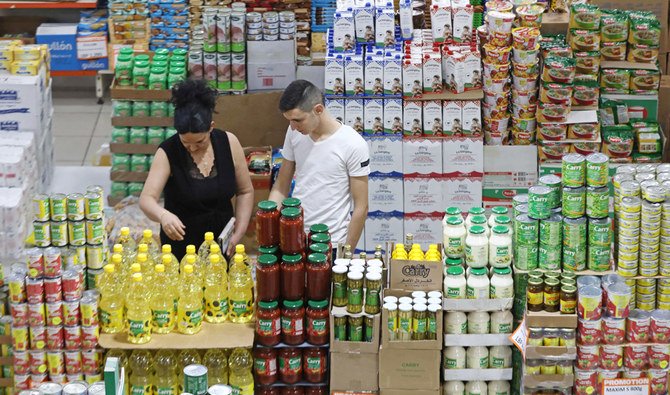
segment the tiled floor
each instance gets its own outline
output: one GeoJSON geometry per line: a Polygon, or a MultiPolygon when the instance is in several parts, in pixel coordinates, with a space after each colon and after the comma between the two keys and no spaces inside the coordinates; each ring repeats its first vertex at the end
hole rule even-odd
{"type": "Polygon", "coordinates": [[[56,165],[68,165],[72,166],[91,165],[102,144],[108,143],[111,136],[111,102],[108,97],[102,105],[97,104],[94,91],[90,90],[55,89],[53,93],[54,112],[52,129],[55,139],[55,159],[56,165]]]}

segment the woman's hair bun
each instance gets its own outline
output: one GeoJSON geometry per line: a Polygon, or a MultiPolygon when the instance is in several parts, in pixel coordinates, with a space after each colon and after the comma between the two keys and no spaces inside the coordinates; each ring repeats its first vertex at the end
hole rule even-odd
{"type": "Polygon", "coordinates": [[[217,92],[208,85],[204,80],[198,79],[187,79],[175,85],[172,89],[172,97],[171,101],[175,106],[177,108],[192,105],[204,107],[210,110],[214,110],[216,105],[216,98],[217,92]]]}

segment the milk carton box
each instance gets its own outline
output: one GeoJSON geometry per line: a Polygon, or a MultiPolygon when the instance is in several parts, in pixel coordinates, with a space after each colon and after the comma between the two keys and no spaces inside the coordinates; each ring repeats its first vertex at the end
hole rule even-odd
{"type": "Polygon", "coordinates": [[[340,54],[336,55],[332,54],[326,58],[325,67],[324,92],[328,95],[345,95],[345,88],[344,57],[340,54]]]}
{"type": "Polygon", "coordinates": [[[403,82],[403,97],[411,97],[418,98],[422,96],[423,91],[423,87],[422,83],[423,79],[422,72],[423,68],[420,58],[409,56],[405,56],[403,63],[402,84],[403,82]]]}
{"type": "Polygon", "coordinates": [[[462,102],[454,100],[445,100],[442,106],[442,122],[444,126],[444,136],[463,136],[463,106],[462,102]]]}
{"type": "Polygon", "coordinates": [[[362,134],[364,131],[364,103],[363,99],[349,99],[345,101],[345,124],[352,127],[353,129],[362,134]]]}
{"type": "Polygon", "coordinates": [[[403,40],[411,40],[413,36],[412,1],[410,0],[400,0],[399,5],[399,20],[401,31],[401,36],[403,40]]]}
{"type": "Polygon", "coordinates": [[[360,43],[375,43],[375,30],[374,9],[370,3],[366,2],[363,7],[357,7],[353,10],[354,14],[356,41],[360,43]]]}
{"type": "Polygon", "coordinates": [[[366,138],[369,146],[370,158],[370,175],[385,176],[401,176],[403,172],[403,144],[402,137],[398,136],[387,136],[383,137],[370,137],[366,138]]]}
{"type": "Polygon", "coordinates": [[[364,135],[383,135],[384,131],[383,104],[383,99],[364,99],[364,135]]]}
{"type": "Polygon", "coordinates": [[[396,43],[395,40],[395,18],[393,9],[384,9],[376,9],[375,30],[375,42],[376,46],[381,48],[394,47],[396,43]]]}
{"type": "Polygon", "coordinates": [[[342,124],[345,124],[345,99],[325,99],[326,108],[331,115],[342,124]]]}
{"type": "Polygon", "coordinates": [[[463,104],[462,114],[463,120],[463,135],[468,136],[481,136],[483,135],[481,119],[481,101],[464,101],[463,104]]]}
{"type": "Polygon", "coordinates": [[[470,207],[481,206],[482,202],[482,177],[455,177],[453,178],[447,178],[442,184],[443,207],[455,206],[459,208],[463,211],[467,211],[470,207]]]}
{"type": "Polygon", "coordinates": [[[431,24],[431,29],[434,41],[437,42],[449,42],[452,38],[452,19],[451,0],[441,0],[433,3],[430,10],[431,24]]]}
{"type": "Polygon", "coordinates": [[[422,122],[423,116],[423,110],[420,102],[416,101],[405,101],[403,104],[403,135],[408,136],[421,136],[423,132],[423,126],[422,122]]]}
{"type": "Polygon", "coordinates": [[[466,91],[480,89],[482,88],[482,71],[481,54],[477,51],[463,51],[464,58],[463,62],[464,74],[463,89],[466,91]]]}
{"type": "Polygon", "coordinates": [[[365,96],[382,96],[384,93],[384,84],[383,80],[384,64],[383,56],[380,52],[379,54],[367,55],[365,59],[365,67],[364,71],[365,85],[365,96]]]}
{"type": "Polygon", "coordinates": [[[352,50],[355,46],[355,30],[353,13],[346,11],[335,12],[333,23],[333,46],[336,51],[347,51],[352,50]]]}
{"type": "Polygon", "coordinates": [[[471,42],[475,37],[475,33],[473,27],[473,16],[474,14],[472,6],[469,4],[463,7],[455,7],[453,10],[453,37],[455,42],[471,42]]]}
{"type": "Polygon", "coordinates": [[[370,176],[369,181],[368,213],[383,212],[395,212],[402,213],[404,208],[403,201],[403,181],[402,177],[378,177],[370,176]]]}
{"type": "Polygon", "coordinates": [[[425,53],[423,59],[423,66],[422,70],[423,78],[423,91],[427,93],[442,93],[443,82],[442,79],[442,60],[439,53],[425,53]]]}
{"type": "Polygon", "coordinates": [[[443,136],[442,110],[441,101],[439,100],[422,101],[423,105],[423,136],[443,136]]]}
{"type": "Polygon", "coordinates": [[[345,56],[344,74],[346,86],[346,96],[361,96],[365,94],[364,77],[364,63],[360,55],[345,56]]]}
{"type": "Polygon", "coordinates": [[[465,63],[465,57],[462,53],[456,52],[445,52],[442,57],[443,67],[443,75],[446,82],[446,89],[454,93],[461,93],[465,91],[465,82],[466,78],[465,63]]]}
{"type": "Polygon", "coordinates": [[[373,247],[379,245],[385,246],[388,242],[395,242],[403,239],[404,234],[403,223],[403,218],[402,214],[394,213],[375,213],[368,216],[365,223],[365,245],[373,247]]]}
{"type": "Polygon", "coordinates": [[[383,113],[384,117],[384,135],[403,135],[403,125],[402,121],[403,117],[403,106],[402,99],[384,99],[384,109],[383,113]]]}
{"type": "Polygon", "coordinates": [[[440,213],[444,208],[442,197],[442,180],[440,176],[432,174],[433,175],[417,175],[404,177],[404,213],[440,213]]]}
{"type": "Polygon", "coordinates": [[[414,138],[403,138],[403,175],[429,175],[442,174],[442,139],[414,138]]]}
{"type": "Polygon", "coordinates": [[[388,51],[384,59],[384,95],[402,95],[403,91],[402,80],[402,75],[403,71],[402,66],[402,56],[399,54],[388,51]]]}
{"type": "Polygon", "coordinates": [[[412,233],[414,237],[414,242],[420,244],[422,249],[426,250],[430,244],[434,244],[442,242],[441,238],[442,226],[442,221],[441,214],[412,213],[404,215],[404,233],[412,233]]]}

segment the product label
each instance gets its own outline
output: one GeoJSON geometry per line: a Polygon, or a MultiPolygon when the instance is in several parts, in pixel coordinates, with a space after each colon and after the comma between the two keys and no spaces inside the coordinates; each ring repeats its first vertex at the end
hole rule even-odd
{"type": "Polygon", "coordinates": [[[466,298],[469,299],[484,299],[488,297],[490,295],[487,295],[488,289],[480,288],[474,288],[470,286],[466,286],[466,298]]]}
{"type": "Polygon", "coordinates": [[[193,310],[180,312],[179,322],[180,326],[193,327],[199,326],[202,322],[202,309],[195,309],[193,310]]]}
{"type": "Polygon", "coordinates": [[[222,299],[212,300],[206,300],[206,315],[212,317],[223,317],[227,314],[228,310],[228,301],[227,297],[222,299]]]}
{"type": "Polygon", "coordinates": [[[282,330],[285,334],[296,335],[301,335],[303,332],[303,318],[297,318],[281,317],[281,324],[282,330]]]}
{"type": "Polygon", "coordinates": [[[507,245],[508,246],[497,246],[494,251],[495,255],[495,264],[500,265],[507,265],[511,263],[511,246],[507,245]]]}
{"type": "Polygon", "coordinates": [[[157,310],[152,310],[152,316],[154,327],[161,328],[171,327],[173,320],[173,311],[157,310]]]}
{"type": "Polygon", "coordinates": [[[536,293],[528,291],[530,292],[527,292],[528,303],[531,305],[539,305],[543,303],[543,299],[544,295],[543,292],[538,292],[536,293]]]}
{"type": "Polygon", "coordinates": [[[410,333],[411,331],[411,318],[401,318],[399,319],[399,323],[400,331],[404,333],[410,333]]]}
{"type": "Polygon", "coordinates": [[[491,368],[500,369],[504,368],[505,359],[493,357],[491,359],[491,368]]]}
{"type": "Polygon", "coordinates": [[[275,375],[277,372],[277,366],[276,360],[272,359],[256,358],[254,361],[254,366],[256,374],[271,376],[275,375]]]}
{"type": "Polygon", "coordinates": [[[152,387],[151,385],[147,385],[143,386],[144,385],[132,385],[131,388],[131,395],[146,395],[152,393],[152,387]]]}
{"type": "Polygon", "coordinates": [[[412,322],[412,328],[414,333],[425,333],[426,331],[426,320],[424,319],[413,319],[412,322]]]}
{"type": "Polygon", "coordinates": [[[340,282],[334,282],[333,285],[333,299],[343,299],[347,297],[345,284],[340,282]]]}
{"type": "Polygon", "coordinates": [[[554,306],[558,304],[559,302],[559,294],[557,293],[550,293],[544,292],[544,303],[545,305],[554,306]]]}
{"type": "Polygon", "coordinates": [[[235,315],[240,316],[248,312],[249,312],[249,306],[246,300],[236,301],[237,300],[232,300],[230,301],[232,309],[231,310],[235,315]]]}
{"type": "Polygon", "coordinates": [[[458,361],[455,359],[448,358],[445,360],[446,364],[446,368],[449,369],[458,369],[458,361]]]}
{"type": "Polygon", "coordinates": [[[156,387],[156,394],[159,395],[173,395],[178,393],[178,387],[179,386],[175,385],[171,387],[156,387]]]}
{"type": "Polygon", "coordinates": [[[491,284],[490,289],[490,297],[491,299],[502,298],[511,298],[514,296],[513,293],[513,288],[511,287],[497,287],[491,284]]]}
{"type": "Polygon", "coordinates": [[[474,267],[478,267],[485,266],[487,262],[486,250],[486,246],[475,246],[465,245],[465,254],[466,262],[470,266],[474,267]]]}
{"type": "Polygon", "coordinates": [[[327,321],[326,319],[308,319],[309,331],[314,335],[323,335],[326,333],[327,321]]]}
{"type": "Polygon", "coordinates": [[[429,317],[427,321],[428,321],[428,332],[431,333],[436,333],[437,331],[437,324],[436,320],[432,317],[429,317]]]}
{"type": "Polygon", "coordinates": [[[497,328],[497,332],[493,332],[496,333],[511,333],[512,331],[512,329],[511,324],[505,323],[500,323],[497,328]]]}
{"type": "Polygon", "coordinates": [[[463,238],[459,237],[451,237],[449,238],[448,239],[448,244],[446,252],[448,256],[452,256],[457,257],[461,256],[463,253],[463,238]]]}
{"type": "Polygon", "coordinates": [[[319,357],[308,357],[307,360],[307,369],[308,371],[317,373],[322,371],[322,359],[319,357]]]}
{"type": "Polygon", "coordinates": [[[135,337],[139,337],[145,334],[148,334],[150,330],[149,321],[136,320],[132,320],[128,319],[128,329],[131,336],[135,337]]]}
{"type": "Polygon", "coordinates": [[[100,309],[100,324],[103,331],[110,328],[117,328],[123,325],[123,309],[113,310],[106,310],[100,309]]]}
{"type": "Polygon", "coordinates": [[[280,371],[285,375],[302,371],[301,370],[301,357],[291,357],[289,358],[279,358],[279,367],[280,371]]]}
{"type": "Polygon", "coordinates": [[[365,300],[366,305],[371,306],[378,306],[379,304],[379,290],[377,289],[368,289],[366,295],[366,302],[365,300]]]}
{"type": "Polygon", "coordinates": [[[257,319],[257,333],[262,336],[266,336],[277,335],[281,333],[281,322],[279,317],[274,319],[257,319]]]}
{"type": "Polygon", "coordinates": [[[351,305],[360,305],[362,304],[361,291],[360,289],[349,289],[348,292],[348,303],[351,305]]]}
{"type": "Polygon", "coordinates": [[[387,322],[387,326],[389,330],[390,331],[395,332],[398,328],[398,322],[397,317],[394,317],[389,315],[387,322]]]}
{"type": "Polygon", "coordinates": [[[462,288],[460,287],[447,287],[447,298],[452,299],[458,299],[463,298],[462,288]]]}

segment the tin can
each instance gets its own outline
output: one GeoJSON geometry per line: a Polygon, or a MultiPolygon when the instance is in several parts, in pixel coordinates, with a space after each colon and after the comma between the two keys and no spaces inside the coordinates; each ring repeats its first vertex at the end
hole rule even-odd
{"type": "Polygon", "coordinates": [[[51,221],[65,221],[67,218],[67,198],[65,194],[57,193],[50,196],[49,200],[50,208],[50,215],[51,221]]]}
{"type": "Polygon", "coordinates": [[[62,301],[62,282],[61,277],[55,277],[51,278],[44,278],[45,301],[48,303],[52,303],[62,301]]]}
{"type": "Polygon", "coordinates": [[[85,215],[84,202],[84,196],[79,193],[75,193],[67,195],[67,219],[70,221],[78,221],[83,220],[85,215]]]}
{"type": "Polygon", "coordinates": [[[547,246],[560,247],[562,243],[562,223],[563,217],[559,214],[553,214],[548,218],[540,221],[539,231],[539,242],[547,246]]]}
{"type": "Polygon", "coordinates": [[[45,303],[37,303],[35,304],[28,304],[28,323],[31,327],[36,326],[45,326],[46,324],[45,303]]]}
{"type": "Polygon", "coordinates": [[[105,395],[105,383],[102,381],[97,381],[90,385],[88,389],[88,395],[105,395]]]}
{"type": "Polygon", "coordinates": [[[217,54],[213,53],[205,53],[203,57],[204,71],[204,79],[209,82],[209,85],[216,84],[217,78],[217,54]]]}
{"type": "Polygon", "coordinates": [[[585,246],[581,247],[567,247],[563,246],[563,270],[581,271],[586,269],[587,254],[587,250],[585,246]]]}
{"type": "Polygon", "coordinates": [[[48,376],[45,372],[44,374],[40,374],[34,375],[36,374],[31,374],[30,377],[31,387],[36,387],[48,381],[48,376]]]}
{"type": "Polygon", "coordinates": [[[57,326],[63,324],[63,310],[62,301],[53,301],[55,302],[50,302],[45,305],[47,325],[52,326],[57,326]]]}
{"type": "Polygon", "coordinates": [[[589,246],[588,251],[588,269],[595,271],[606,271],[610,269],[610,247],[594,246],[589,246]]]}
{"type": "Polygon", "coordinates": [[[102,194],[98,193],[88,192],[85,196],[85,218],[88,220],[95,220],[102,219],[103,213],[104,204],[102,194]]]}
{"type": "Polygon", "coordinates": [[[104,263],[104,250],[102,244],[98,244],[92,245],[90,244],[86,246],[86,257],[87,267],[90,269],[101,269],[104,263]]]}
{"type": "Polygon", "coordinates": [[[188,71],[190,76],[195,79],[202,79],[204,76],[204,72],[203,74],[204,68],[203,63],[204,59],[202,50],[197,50],[191,49],[188,54],[188,71]]]}
{"type": "Polygon", "coordinates": [[[551,246],[540,243],[538,250],[538,258],[539,268],[545,270],[555,270],[560,269],[561,265],[561,246],[551,246]]]}
{"type": "Polygon", "coordinates": [[[68,237],[70,245],[80,246],[86,244],[86,225],[84,221],[68,221],[68,237]]]}
{"type": "Polygon", "coordinates": [[[62,261],[60,249],[55,247],[49,247],[44,250],[44,266],[45,264],[44,275],[47,277],[54,277],[61,276],[62,272],[62,261]]]}
{"type": "Polygon", "coordinates": [[[29,277],[35,278],[40,277],[44,275],[44,257],[41,249],[37,248],[31,248],[26,251],[26,258],[28,266],[28,273],[29,277]]]}
{"type": "Polygon", "coordinates": [[[66,350],[77,350],[81,349],[82,344],[81,339],[81,328],[78,324],[74,326],[64,326],[64,341],[66,350]]]}
{"type": "Polygon", "coordinates": [[[69,248],[73,248],[77,257],[77,265],[81,266],[85,266],[87,262],[87,246],[86,245],[82,246],[73,246],[69,248]]]}
{"type": "Polygon", "coordinates": [[[16,353],[16,351],[27,351],[29,348],[29,330],[27,326],[16,326],[13,324],[11,329],[12,343],[13,349],[16,353]]]}
{"type": "Polygon", "coordinates": [[[206,367],[202,365],[188,365],[183,369],[184,375],[184,392],[194,395],[206,395],[208,387],[207,376],[208,371],[206,367]]]}
{"type": "Polygon", "coordinates": [[[63,299],[67,302],[79,301],[82,295],[83,291],[83,285],[80,280],[80,277],[78,273],[73,271],[65,271],[62,277],[62,281],[63,299]]]}
{"type": "Polygon", "coordinates": [[[47,350],[60,350],[64,348],[64,330],[62,325],[56,326],[47,326],[47,350]]]}
{"type": "Polygon", "coordinates": [[[550,207],[553,208],[559,207],[561,204],[561,178],[555,175],[547,175],[539,178],[539,185],[545,186],[551,188],[550,201],[550,207]]]}
{"type": "Polygon", "coordinates": [[[604,187],[607,185],[609,178],[609,157],[601,153],[594,153],[586,156],[586,177],[587,185],[591,187],[604,187]]]}
{"type": "Polygon", "coordinates": [[[103,269],[88,269],[86,279],[87,289],[97,289],[98,286],[98,282],[100,278],[103,273],[103,269]]]}
{"type": "Polygon", "coordinates": [[[11,274],[8,277],[8,284],[9,298],[10,302],[15,303],[22,303],[26,301],[26,290],[25,279],[24,275],[16,273],[18,274],[11,274]]]}
{"type": "Polygon", "coordinates": [[[551,214],[551,208],[549,204],[549,196],[551,193],[551,189],[543,186],[534,186],[528,189],[529,201],[528,205],[529,211],[528,215],[532,218],[537,219],[547,219],[551,214]]]}
{"type": "Polygon", "coordinates": [[[612,239],[612,235],[611,220],[608,218],[597,219],[589,218],[588,221],[588,241],[589,246],[595,246],[610,247],[612,239]]]}
{"type": "Polygon", "coordinates": [[[50,225],[51,237],[51,246],[62,247],[68,245],[68,230],[67,221],[52,221],[50,225]]]}
{"type": "Polygon", "coordinates": [[[79,382],[84,382],[84,377],[83,373],[79,373],[77,374],[67,374],[66,376],[66,380],[68,383],[79,382]]]}
{"type": "Polygon", "coordinates": [[[74,326],[80,324],[80,313],[79,300],[74,301],[63,301],[63,318],[65,326],[74,326]]]}
{"type": "Polygon", "coordinates": [[[34,242],[36,246],[41,247],[48,247],[51,243],[51,222],[40,222],[34,221],[33,224],[34,242]]]}
{"type": "Polygon", "coordinates": [[[14,352],[13,356],[13,360],[14,374],[22,375],[23,374],[29,374],[31,371],[31,360],[29,352],[22,351],[20,352],[14,352]]]}
{"type": "Polygon", "coordinates": [[[90,326],[82,326],[82,348],[87,349],[93,349],[98,346],[100,330],[98,323],[90,326]]]}
{"type": "Polygon", "coordinates": [[[231,34],[230,38],[231,44],[231,48],[232,52],[244,52],[246,47],[245,42],[245,37],[246,33],[245,28],[245,12],[232,11],[230,18],[230,24],[231,34]]]}
{"type": "Polygon", "coordinates": [[[205,33],[205,39],[203,43],[203,50],[206,52],[216,52],[217,48],[217,17],[216,10],[212,9],[206,9],[203,15],[203,26],[205,33]]]}
{"type": "Polygon", "coordinates": [[[83,373],[82,362],[82,356],[81,351],[77,350],[72,351],[64,351],[65,368],[67,375],[74,374],[79,374],[83,373]]]}
{"type": "Polygon", "coordinates": [[[70,382],[63,387],[63,395],[86,395],[88,391],[87,390],[88,387],[86,382],[70,382]]]}
{"type": "Polygon", "coordinates": [[[40,350],[45,349],[46,345],[46,327],[42,326],[35,326],[29,328],[30,340],[30,348],[33,350],[40,350]]]}
{"type": "Polygon", "coordinates": [[[50,203],[49,196],[45,194],[36,194],[33,198],[33,208],[34,214],[33,218],[35,221],[44,222],[50,220],[50,203]]]}
{"type": "Polygon", "coordinates": [[[563,223],[563,245],[569,247],[580,247],[585,248],[586,244],[587,229],[586,218],[583,217],[579,218],[564,218],[563,223]]]}
{"type": "Polygon", "coordinates": [[[30,374],[43,374],[47,372],[47,360],[46,351],[42,350],[32,350],[27,353],[30,355],[30,374]]]}
{"type": "Polygon", "coordinates": [[[586,176],[586,159],[583,155],[574,153],[572,154],[564,155],[562,159],[562,182],[564,186],[572,187],[576,188],[584,185],[586,176]]]}
{"type": "Polygon", "coordinates": [[[45,383],[39,386],[38,390],[44,395],[62,395],[62,387],[61,383],[55,382],[52,377],[49,378],[53,381],[49,383],[45,383]]]}
{"type": "Polygon", "coordinates": [[[104,239],[104,226],[102,218],[97,220],[86,220],[86,243],[91,244],[101,244],[104,239]]]}
{"type": "Polygon", "coordinates": [[[231,51],[231,12],[227,10],[222,10],[218,12],[217,17],[216,25],[217,31],[217,36],[216,51],[220,53],[225,53],[231,51]]]}
{"type": "Polygon", "coordinates": [[[583,187],[570,188],[572,187],[564,187],[562,193],[562,214],[567,218],[578,218],[583,216],[586,211],[586,189],[583,187]]]}
{"type": "Polygon", "coordinates": [[[588,187],[586,195],[586,215],[591,218],[606,218],[609,214],[609,191],[607,187],[588,187]]]}
{"type": "Polygon", "coordinates": [[[229,90],[232,88],[231,71],[231,64],[232,58],[230,53],[218,53],[216,58],[217,68],[217,89],[222,90],[229,90]]]}
{"type": "Polygon", "coordinates": [[[93,349],[89,350],[82,350],[82,361],[83,373],[86,375],[94,375],[99,373],[102,362],[102,350],[98,349],[93,349]]]}
{"type": "Polygon", "coordinates": [[[83,326],[93,326],[99,324],[98,309],[98,297],[86,294],[92,291],[86,291],[82,297],[80,301],[81,322],[83,326]]]}
{"type": "Polygon", "coordinates": [[[14,388],[19,391],[22,390],[27,390],[30,388],[31,382],[31,376],[28,374],[23,375],[15,374],[14,377],[14,388]]]}
{"type": "Polygon", "coordinates": [[[536,244],[539,240],[539,233],[540,225],[538,220],[530,218],[527,214],[516,215],[514,222],[514,236],[517,244],[536,244]]]}
{"type": "Polygon", "coordinates": [[[30,278],[26,278],[26,299],[29,304],[36,304],[44,302],[44,283],[43,279],[39,278],[32,278],[28,277],[30,278]]]}

